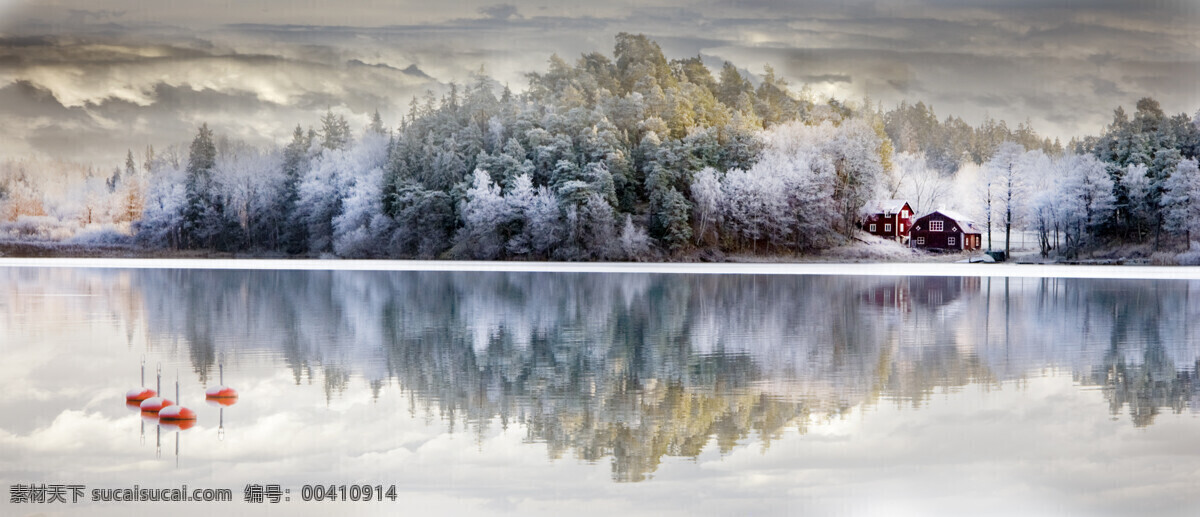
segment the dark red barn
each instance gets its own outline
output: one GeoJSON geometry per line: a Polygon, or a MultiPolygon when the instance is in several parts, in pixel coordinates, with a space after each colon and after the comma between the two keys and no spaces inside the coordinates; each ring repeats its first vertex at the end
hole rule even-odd
{"type": "Polygon", "coordinates": [[[913,211],[907,202],[902,200],[875,200],[867,202],[864,208],[864,217],[862,226],[863,230],[873,235],[897,240],[902,242],[909,237],[909,233],[912,226],[913,211]]]}
{"type": "Polygon", "coordinates": [[[914,248],[947,251],[975,250],[981,248],[981,237],[982,233],[972,221],[961,215],[946,210],[938,210],[917,219],[913,224],[910,235],[910,246],[914,248]]]}

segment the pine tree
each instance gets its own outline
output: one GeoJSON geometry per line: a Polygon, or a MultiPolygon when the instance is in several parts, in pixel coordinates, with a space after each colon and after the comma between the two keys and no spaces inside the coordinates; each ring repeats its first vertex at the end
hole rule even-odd
{"type": "Polygon", "coordinates": [[[330,108],[321,120],[322,128],[320,133],[322,138],[322,146],[331,150],[338,150],[346,148],[351,138],[349,125],[342,115],[335,115],[330,108]]]}
{"type": "Polygon", "coordinates": [[[376,109],[373,114],[371,122],[368,128],[368,130],[377,134],[386,134],[387,131],[384,125],[380,114],[378,110],[376,109]]]}
{"type": "Polygon", "coordinates": [[[185,193],[186,191],[183,224],[181,235],[181,245],[188,248],[204,246],[210,244],[203,239],[209,229],[203,227],[209,213],[216,208],[212,204],[211,193],[212,172],[216,161],[216,150],[212,132],[204,122],[191,144],[186,170],[185,193]]]}

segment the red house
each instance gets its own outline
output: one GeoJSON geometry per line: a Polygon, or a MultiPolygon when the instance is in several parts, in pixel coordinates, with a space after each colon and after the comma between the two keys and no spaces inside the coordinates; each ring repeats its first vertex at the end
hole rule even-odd
{"type": "Polygon", "coordinates": [[[938,210],[917,219],[913,224],[910,235],[910,246],[914,248],[947,251],[975,250],[981,248],[981,237],[982,233],[972,221],[961,215],[945,210],[938,210]]]}
{"type": "Polygon", "coordinates": [[[907,202],[902,200],[874,200],[866,203],[864,207],[864,217],[862,225],[862,230],[876,236],[894,239],[902,242],[909,237],[909,233],[912,226],[913,211],[907,202]]]}

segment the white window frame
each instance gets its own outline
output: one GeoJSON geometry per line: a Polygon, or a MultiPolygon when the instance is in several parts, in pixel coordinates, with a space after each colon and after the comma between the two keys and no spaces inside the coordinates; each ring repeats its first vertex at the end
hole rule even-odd
{"type": "Polygon", "coordinates": [[[905,229],[904,225],[905,224],[901,223],[898,228],[899,233],[904,233],[905,229]]]}
{"type": "Polygon", "coordinates": [[[872,232],[876,232],[876,224],[870,224],[869,226],[870,230],[868,231],[872,232]]]}
{"type": "Polygon", "coordinates": [[[930,231],[941,232],[944,228],[944,222],[940,220],[930,221],[930,231]]]}
{"type": "Polygon", "coordinates": [[[955,246],[957,241],[955,237],[948,237],[948,238],[947,242],[948,246],[955,246]]]}
{"type": "Polygon", "coordinates": [[[887,232],[891,232],[891,226],[892,226],[889,222],[888,224],[884,224],[884,231],[887,232]]]}
{"type": "Polygon", "coordinates": [[[916,244],[919,245],[924,245],[925,243],[925,238],[923,237],[916,237],[916,244]]]}
{"type": "Polygon", "coordinates": [[[902,210],[900,215],[902,219],[903,218],[907,218],[909,217],[908,210],[902,210]]]}

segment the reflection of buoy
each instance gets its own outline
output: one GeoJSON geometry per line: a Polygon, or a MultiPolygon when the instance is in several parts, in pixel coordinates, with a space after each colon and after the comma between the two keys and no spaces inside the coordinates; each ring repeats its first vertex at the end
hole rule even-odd
{"type": "MultiPolygon", "coordinates": [[[[159,418],[161,423],[168,424],[168,423],[177,425],[182,429],[186,429],[192,425],[184,427],[184,423],[189,421],[194,424],[197,417],[195,411],[178,404],[163,408],[159,412],[159,418]]],[[[177,379],[176,384],[176,395],[178,401],[179,399],[179,383],[177,379]]]]}
{"type": "MultiPolygon", "coordinates": [[[[155,396],[143,400],[140,404],[140,408],[142,412],[155,414],[159,413],[162,409],[175,404],[170,400],[160,396],[155,396]]],[[[158,391],[161,391],[161,366],[158,367],[157,382],[158,391]]]]}
{"type": "Polygon", "coordinates": [[[163,429],[168,431],[177,430],[186,430],[195,426],[197,422],[194,417],[189,420],[160,420],[160,425],[163,429]]]}
{"type": "Polygon", "coordinates": [[[141,402],[140,407],[141,411],[145,413],[160,413],[162,409],[172,406],[174,402],[163,397],[152,397],[141,402]]]}
{"type": "Polygon", "coordinates": [[[219,381],[221,385],[210,387],[205,392],[206,401],[224,406],[230,406],[237,402],[238,395],[237,391],[232,388],[223,385],[223,364],[219,364],[219,370],[220,374],[219,381]]]}
{"type": "Polygon", "coordinates": [[[190,420],[196,420],[196,413],[190,409],[176,404],[162,409],[159,413],[159,420],[164,423],[175,421],[190,420]]]}
{"type": "Polygon", "coordinates": [[[143,358],[141,369],[141,387],[130,389],[126,395],[126,401],[128,405],[140,405],[141,402],[157,395],[156,391],[145,387],[144,377],[145,363],[143,358]]]}

